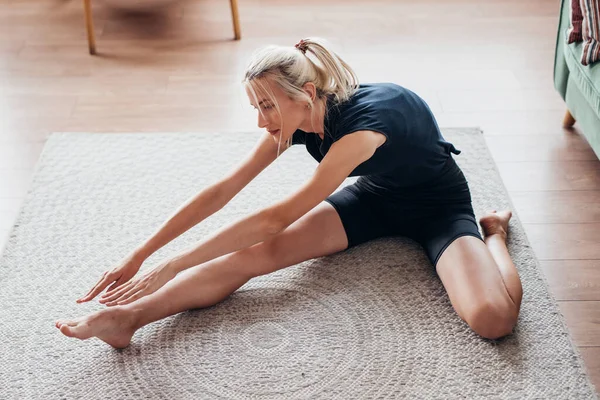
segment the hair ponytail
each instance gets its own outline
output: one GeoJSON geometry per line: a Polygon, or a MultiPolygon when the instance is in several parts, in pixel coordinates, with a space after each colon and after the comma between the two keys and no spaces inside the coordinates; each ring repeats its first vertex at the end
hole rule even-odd
{"type": "Polygon", "coordinates": [[[325,95],[332,95],[338,104],[348,100],[357,88],[359,83],[358,78],[353,70],[342,58],[332,51],[323,39],[317,38],[307,38],[300,41],[303,47],[313,55],[320,65],[316,65],[309,56],[309,59],[315,66],[316,71],[319,76],[321,85],[317,85],[322,90],[325,95]]]}

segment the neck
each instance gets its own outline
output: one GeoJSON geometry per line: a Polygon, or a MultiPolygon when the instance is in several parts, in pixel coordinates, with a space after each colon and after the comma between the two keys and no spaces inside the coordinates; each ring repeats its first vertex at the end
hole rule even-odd
{"type": "Polygon", "coordinates": [[[317,99],[314,103],[314,111],[309,109],[306,110],[306,117],[300,126],[299,129],[305,132],[312,132],[318,134],[322,139],[324,136],[324,120],[326,105],[326,99],[324,96],[323,98],[317,99]]]}

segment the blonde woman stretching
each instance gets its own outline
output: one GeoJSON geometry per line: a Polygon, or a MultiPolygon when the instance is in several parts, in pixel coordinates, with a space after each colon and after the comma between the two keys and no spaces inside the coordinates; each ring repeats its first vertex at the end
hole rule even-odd
{"type": "Polygon", "coordinates": [[[435,119],[426,103],[412,91],[392,83],[360,84],[352,69],[320,39],[310,38],[290,47],[268,46],[255,53],[245,73],[244,85],[251,103],[258,111],[258,126],[267,130],[249,156],[233,171],[216,184],[205,189],[183,206],[146,243],[135,250],[118,266],[104,273],[99,281],[79,302],[89,301],[113,283],[99,301],[109,307],[79,319],[56,321],[56,327],[67,336],[86,339],[94,336],[119,349],[128,346],[135,331],[146,324],[186,310],[211,306],[223,300],[251,279],[310,259],[332,254],[379,237],[402,235],[412,238],[421,244],[441,280],[458,315],[480,336],[495,339],[510,334],[517,321],[522,295],[520,278],[507,250],[506,241],[510,211],[490,211],[479,220],[485,238],[478,232],[467,181],[452,156],[461,152],[443,138],[435,119]],[[132,279],[143,263],[152,253],[224,206],[255,177],[293,144],[302,144],[319,163],[312,177],[290,197],[224,228],[192,248],[161,264],[143,276],[132,279]],[[333,193],[348,176],[359,176],[356,182],[333,193]]]}

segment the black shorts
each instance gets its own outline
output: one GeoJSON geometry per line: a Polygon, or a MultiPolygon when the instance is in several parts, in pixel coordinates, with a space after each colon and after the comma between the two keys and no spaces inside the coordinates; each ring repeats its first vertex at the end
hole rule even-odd
{"type": "Polygon", "coordinates": [[[354,183],[343,188],[326,199],[338,212],[347,235],[349,248],[376,238],[392,236],[403,236],[413,239],[422,246],[434,267],[444,250],[457,238],[468,235],[476,237],[483,241],[473,211],[470,192],[466,178],[453,158],[450,155],[439,176],[425,184],[417,186],[398,192],[382,194],[365,187],[360,178],[354,183]]]}

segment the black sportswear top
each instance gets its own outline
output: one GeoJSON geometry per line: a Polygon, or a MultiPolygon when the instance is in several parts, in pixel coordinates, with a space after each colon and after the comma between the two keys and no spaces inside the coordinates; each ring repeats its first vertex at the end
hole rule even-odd
{"type": "Polygon", "coordinates": [[[444,139],[429,107],[424,100],[415,93],[408,89],[393,83],[360,84],[356,92],[345,102],[335,105],[330,97],[327,101],[327,111],[324,121],[325,134],[323,140],[315,133],[308,133],[298,129],[293,133],[292,144],[304,144],[308,152],[320,163],[333,143],[345,135],[362,130],[376,131],[386,135],[387,141],[377,149],[372,157],[355,168],[349,176],[360,176],[359,181],[373,190],[393,191],[424,183],[433,178],[440,172],[451,152],[458,155],[460,151],[444,139]]]}

